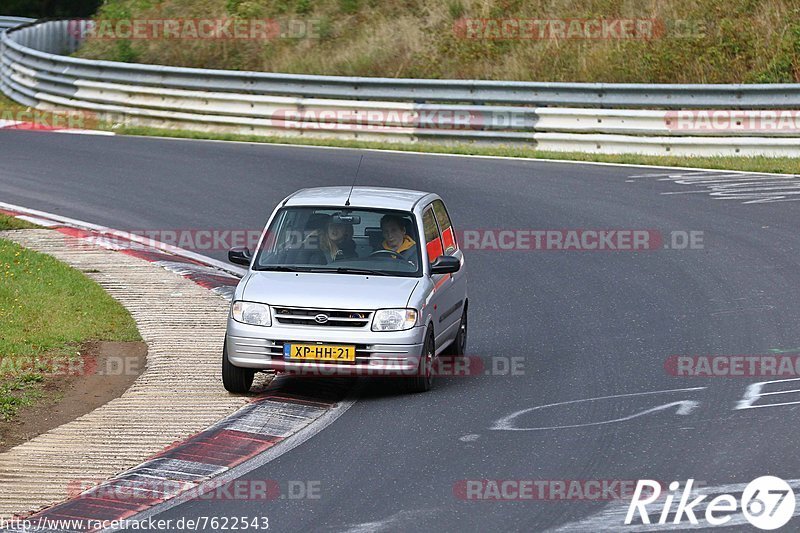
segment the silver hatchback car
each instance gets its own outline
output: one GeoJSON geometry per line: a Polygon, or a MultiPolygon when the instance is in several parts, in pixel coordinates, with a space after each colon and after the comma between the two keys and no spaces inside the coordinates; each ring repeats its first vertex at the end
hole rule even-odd
{"type": "Polygon", "coordinates": [[[241,393],[249,391],[256,371],[265,370],[319,376],[397,376],[404,379],[412,391],[428,391],[433,383],[435,361],[440,355],[461,356],[466,350],[468,295],[464,260],[448,210],[439,195],[418,191],[372,187],[324,187],[299,190],[282,201],[271,215],[254,254],[244,247],[229,251],[229,261],[250,267],[236,288],[228,320],[222,365],[223,384],[229,392],[241,393]]]}

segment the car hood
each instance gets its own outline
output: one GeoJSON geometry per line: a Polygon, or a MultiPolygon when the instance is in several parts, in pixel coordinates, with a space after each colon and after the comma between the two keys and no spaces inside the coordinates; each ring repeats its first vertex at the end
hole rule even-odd
{"type": "Polygon", "coordinates": [[[336,309],[355,309],[372,310],[382,308],[402,308],[406,306],[411,294],[418,283],[420,278],[410,278],[366,275],[318,273],[263,272],[251,272],[244,289],[242,299],[276,306],[336,309]]]}

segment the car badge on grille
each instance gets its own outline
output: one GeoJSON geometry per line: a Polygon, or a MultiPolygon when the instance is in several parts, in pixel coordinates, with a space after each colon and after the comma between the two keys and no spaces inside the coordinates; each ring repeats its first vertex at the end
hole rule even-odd
{"type": "Polygon", "coordinates": [[[322,324],[326,323],[329,319],[328,315],[324,314],[320,313],[322,314],[317,314],[314,318],[314,319],[317,323],[322,324]]]}

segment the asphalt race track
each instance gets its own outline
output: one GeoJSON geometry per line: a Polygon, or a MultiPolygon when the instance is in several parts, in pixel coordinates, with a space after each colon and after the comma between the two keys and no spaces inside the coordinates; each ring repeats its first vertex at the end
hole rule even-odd
{"type": "MultiPolygon", "coordinates": [[[[660,231],[669,245],[671,231],[703,231],[702,248],[640,251],[467,250],[470,288],[469,354],[482,357],[491,373],[438,379],[433,392],[408,396],[383,383],[367,382],[358,401],[338,420],[305,443],[248,474],[244,479],[313,482],[319,487],[319,499],[193,501],[161,511],[155,517],[267,516],[274,531],[462,531],[621,530],[621,518],[606,501],[480,501],[463,499],[464,480],[660,480],[665,483],[694,479],[709,488],[746,483],[765,474],[792,480],[800,478],[799,392],[773,396],[771,402],[791,404],[755,408],[742,401],[749,384],[777,378],[727,377],[674,377],[664,367],[672,355],[751,355],[800,352],[800,203],[789,201],[746,203],[746,198],[712,196],[709,187],[650,177],[632,177],[667,172],[659,169],[191,141],[0,131],[0,200],[120,229],[260,229],[277,201],[300,187],[350,184],[361,153],[365,154],[358,183],[436,191],[444,196],[458,230],[500,230],[627,229],[660,231]],[[604,397],[537,409],[500,423],[515,412],[539,406],[604,397]],[[512,360],[521,365],[513,374],[503,371],[512,360]]],[[[790,382],[765,386],[783,390],[799,389],[790,382]]],[[[721,530],[754,530],[739,524],[721,530]]],[[[800,530],[796,516],[786,530],[800,530]]],[[[224,250],[208,252],[209,256],[225,258],[224,250]]]]}

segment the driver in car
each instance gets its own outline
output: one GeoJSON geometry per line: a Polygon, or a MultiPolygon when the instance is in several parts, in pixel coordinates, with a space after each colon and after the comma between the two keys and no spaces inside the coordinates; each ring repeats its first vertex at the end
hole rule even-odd
{"type": "Polygon", "coordinates": [[[407,233],[405,224],[402,217],[395,215],[387,214],[382,217],[380,223],[381,228],[384,239],[381,250],[394,252],[404,259],[411,262],[415,260],[417,255],[416,243],[407,233]]]}

